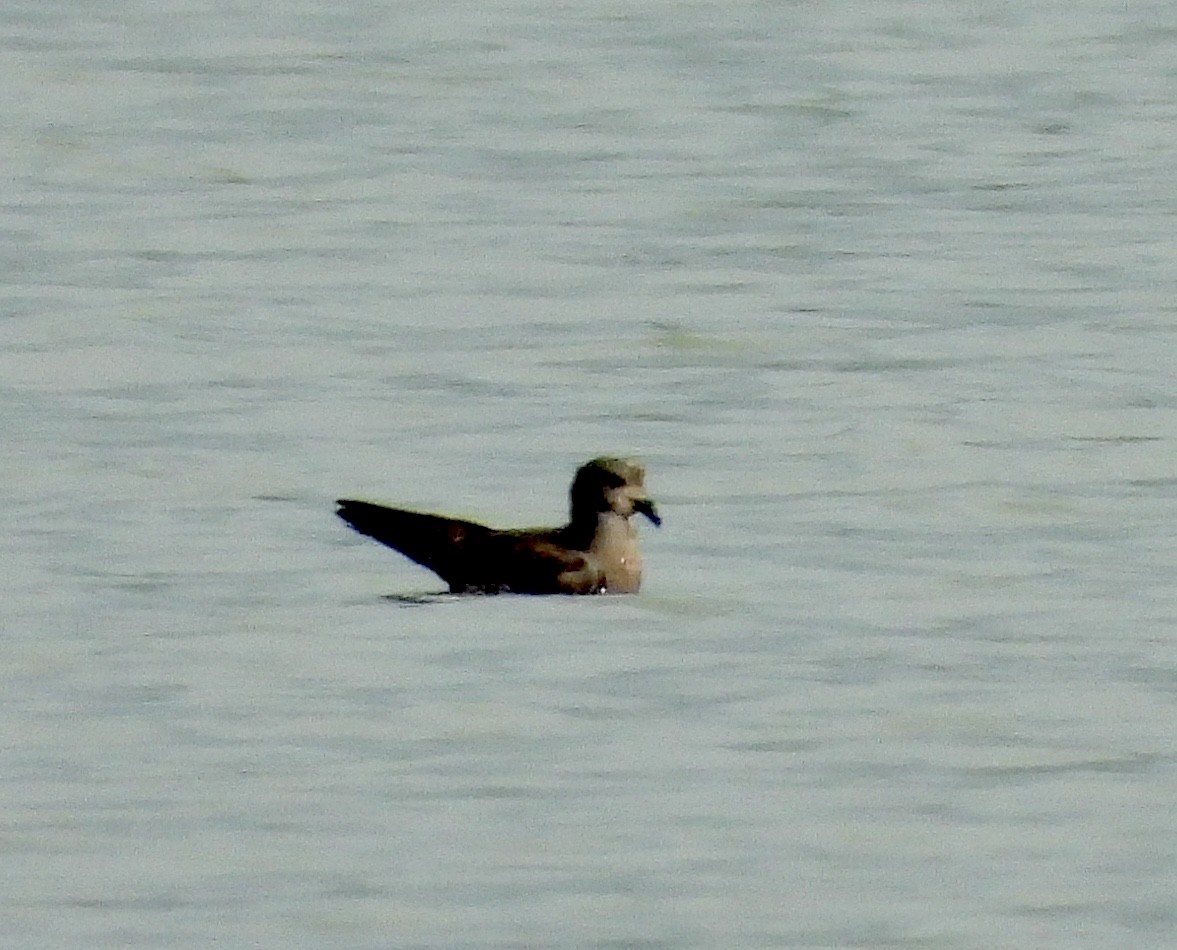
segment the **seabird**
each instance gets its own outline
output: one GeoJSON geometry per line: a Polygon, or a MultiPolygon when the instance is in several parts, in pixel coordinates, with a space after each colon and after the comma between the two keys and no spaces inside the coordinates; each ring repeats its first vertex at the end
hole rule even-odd
{"type": "Polygon", "coordinates": [[[633,593],[639,590],[642,568],[636,528],[629,522],[632,515],[640,512],[656,526],[662,524],[654,503],[645,493],[643,467],[631,459],[597,458],[579,467],[570,490],[570,522],[561,528],[501,529],[439,515],[403,510],[355,500],[338,500],[337,515],[357,531],[396,550],[439,575],[455,593],[588,594],[597,593],[633,593]]]}

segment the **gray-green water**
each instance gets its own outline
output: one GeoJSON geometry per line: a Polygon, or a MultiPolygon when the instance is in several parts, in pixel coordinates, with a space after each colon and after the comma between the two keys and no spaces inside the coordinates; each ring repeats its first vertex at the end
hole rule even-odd
{"type": "Polygon", "coordinates": [[[1173,91],[1177,14],[1169,4],[830,4],[66,3],[9,3],[0,14],[2,194],[0,640],[0,942],[7,947],[738,947],[1133,948],[1170,946],[1177,926],[1177,649],[1177,450],[1176,100],[1173,91]],[[666,525],[644,531],[647,583],[637,598],[392,600],[439,589],[431,575],[348,533],[330,514],[335,496],[366,496],[513,525],[559,520],[574,466],[602,452],[642,455],[666,525]]]}

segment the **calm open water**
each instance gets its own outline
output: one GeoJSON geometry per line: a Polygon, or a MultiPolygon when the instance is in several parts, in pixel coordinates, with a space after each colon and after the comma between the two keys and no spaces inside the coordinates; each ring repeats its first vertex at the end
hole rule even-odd
{"type": "Polygon", "coordinates": [[[0,612],[0,942],[6,947],[592,948],[1165,948],[1177,942],[1177,443],[1177,8],[1163,2],[917,3],[272,3],[15,0],[1,9],[0,388],[3,404],[0,612]],[[633,599],[429,598],[437,579],[335,522],[334,497],[363,496],[510,525],[559,521],[574,467],[602,453],[641,455],[666,523],[645,533],[646,589],[633,599]]]}

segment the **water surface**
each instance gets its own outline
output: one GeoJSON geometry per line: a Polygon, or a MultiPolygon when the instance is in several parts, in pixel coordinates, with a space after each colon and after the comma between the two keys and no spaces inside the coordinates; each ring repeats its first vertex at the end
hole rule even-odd
{"type": "Polygon", "coordinates": [[[842,11],[781,4],[527,4],[490,4],[10,4],[0,16],[6,186],[0,208],[0,388],[4,401],[2,777],[3,944],[16,947],[740,947],[1133,948],[1168,945],[1177,920],[1175,649],[1175,318],[1173,13],[1167,4],[919,5],[895,1],[842,11]],[[514,526],[559,521],[574,467],[602,453],[642,455],[666,524],[645,533],[646,585],[636,598],[440,598],[437,579],[338,525],[331,499],[362,496],[514,526]]]}

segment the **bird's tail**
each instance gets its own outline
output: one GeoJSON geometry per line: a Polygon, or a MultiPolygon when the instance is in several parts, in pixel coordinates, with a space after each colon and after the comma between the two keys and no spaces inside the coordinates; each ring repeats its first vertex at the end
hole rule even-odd
{"type": "Polygon", "coordinates": [[[337,515],[359,533],[366,535],[400,552],[414,561],[432,570],[448,582],[459,573],[467,551],[490,532],[484,525],[436,515],[392,508],[361,501],[341,499],[337,503],[337,515]]]}

